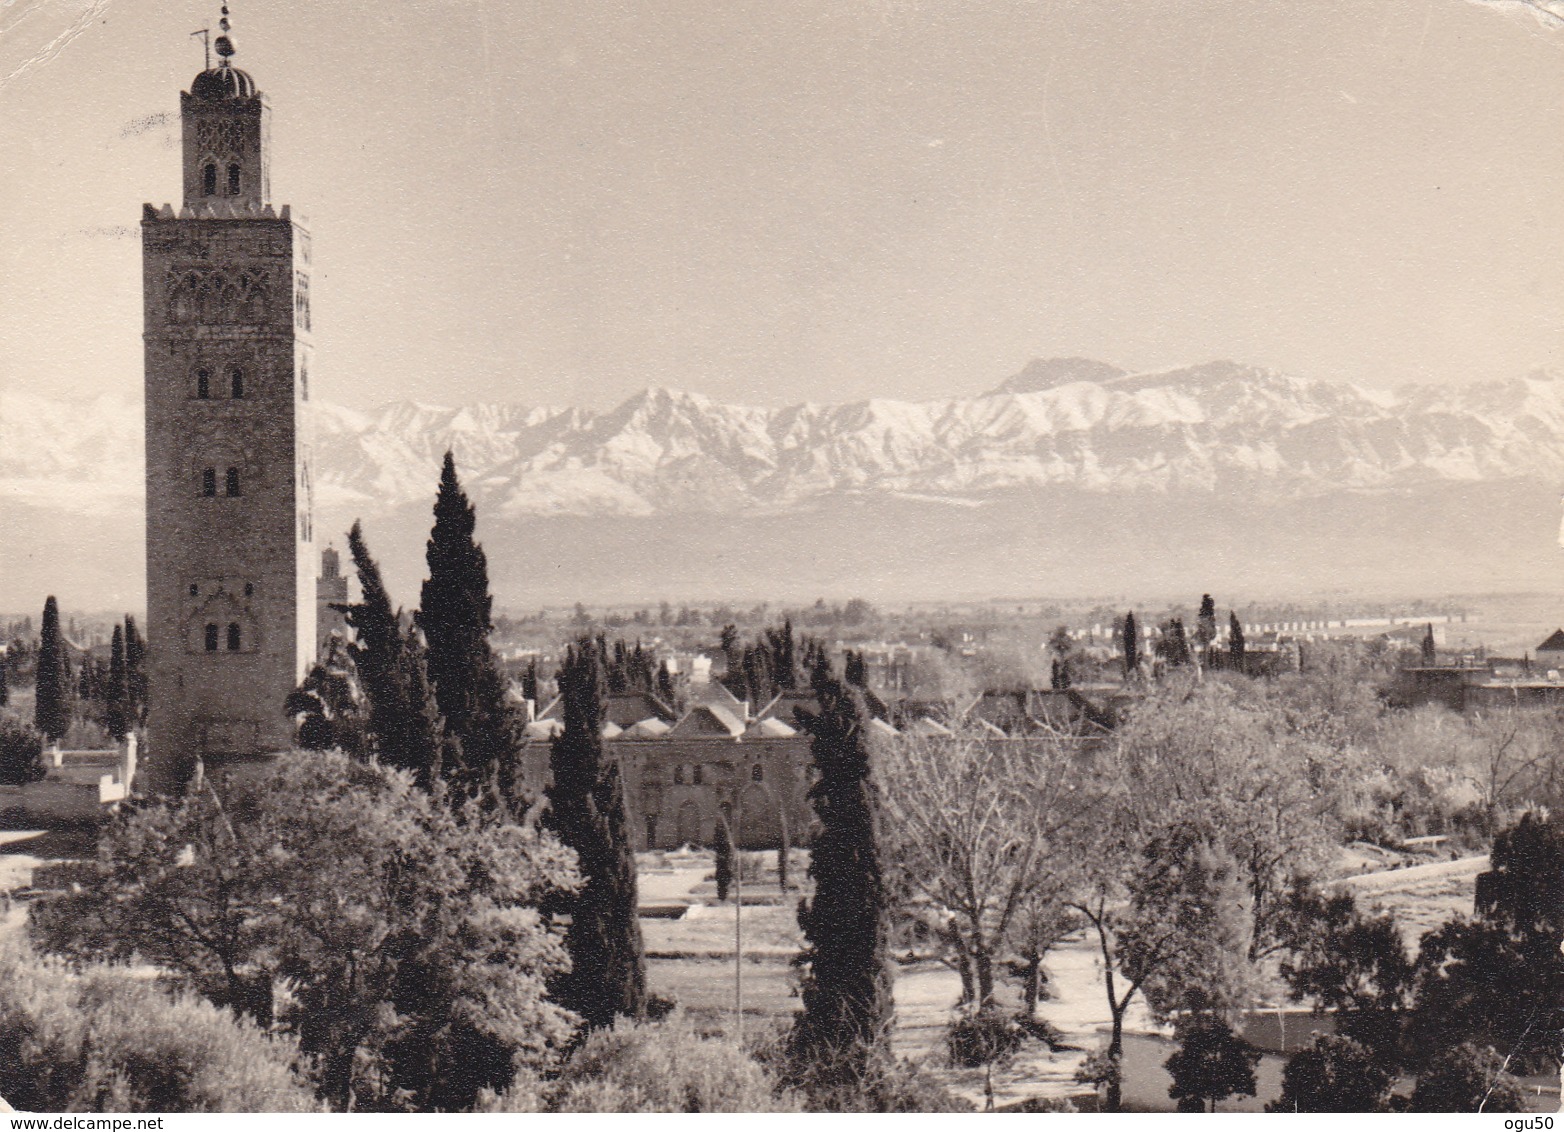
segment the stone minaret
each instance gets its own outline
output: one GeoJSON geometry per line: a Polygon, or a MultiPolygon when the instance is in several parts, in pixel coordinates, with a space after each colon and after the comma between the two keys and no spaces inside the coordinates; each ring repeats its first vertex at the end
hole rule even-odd
{"type": "Polygon", "coordinates": [[[274,211],[269,198],[269,107],[249,75],[230,64],[234,51],[225,6],[214,48],[220,62],[199,74],[181,96],[184,200],[181,208],[143,206],[149,707],[147,765],[153,790],[177,790],[201,759],[207,767],[284,748],[292,741],[282,704],[312,663],[316,644],[311,452],[307,413],[310,354],[309,235],[284,206],[274,211]]]}

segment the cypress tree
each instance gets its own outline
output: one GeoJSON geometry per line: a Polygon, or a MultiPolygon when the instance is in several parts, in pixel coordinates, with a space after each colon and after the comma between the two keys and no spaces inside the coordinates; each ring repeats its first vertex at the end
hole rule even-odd
{"type": "Polygon", "coordinates": [[[1214,600],[1210,594],[1203,594],[1197,617],[1195,635],[1197,643],[1202,650],[1206,649],[1215,641],[1217,632],[1214,600]]]}
{"type": "Polygon", "coordinates": [[[7,661],[8,653],[0,650],[0,707],[6,706],[9,700],[9,694],[7,668],[7,661]]]}
{"type": "Polygon", "coordinates": [[[798,686],[798,674],[794,633],[790,620],[785,618],[780,643],[777,670],[783,687],[790,690],[798,686]]]}
{"type": "Polygon", "coordinates": [[[450,735],[459,741],[461,765],[447,771],[460,793],[483,797],[489,804],[517,802],[516,759],[521,742],[517,721],[506,700],[506,688],[489,644],[492,605],[484,550],[474,539],[475,511],[459,483],[451,451],[446,452],[434,510],[435,521],[425,548],[430,577],[423,583],[416,621],[427,642],[427,669],[439,712],[450,735]]]}
{"type": "Polygon", "coordinates": [[[523,697],[538,707],[543,706],[538,704],[539,696],[539,685],[536,658],[531,658],[523,674],[522,681],[522,687],[523,697]]]}
{"type": "Polygon", "coordinates": [[[648,694],[654,692],[654,680],[649,656],[638,639],[634,648],[629,657],[629,667],[628,682],[631,690],[648,694]]]}
{"type": "Polygon", "coordinates": [[[645,956],[637,912],[638,900],[635,861],[631,846],[621,770],[617,760],[605,757],[601,732],[605,693],[600,651],[589,638],[583,638],[567,654],[557,676],[563,703],[563,728],[551,743],[550,824],[562,842],[576,852],[584,884],[568,901],[571,924],[565,940],[573,968],[557,984],[558,1000],[595,1028],[611,1026],[617,1016],[644,1017],[646,1004],[645,956]]]}
{"type": "Polygon", "coordinates": [[[1067,691],[1071,686],[1071,681],[1068,663],[1062,661],[1057,657],[1052,660],[1050,679],[1050,686],[1053,691],[1067,691]]]}
{"type": "Polygon", "coordinates": [[[657,674],[657,693],[660,699],[670,708],[676,707],[675,700],[675,689],[672,675],[665,662],[658,667],[657,674]]]}
{"type": "Polygon", "coordinates": [[[69,686],[69,671],[60,630],[58,609],[55,596],[49,595],[44,608],[39,650],[36,665],[35,727],[54,745],[66,734],[69,722],[68,692],[69,686]]]}
{"type": "Polygon", "coordinates": [[[124,621],[125,656],[128,696],[128,718],[132,726],[144,725],[147,709],[148,682],[145,667],[146,642],[140,633],[133,616],[127,614],[124,621]]]}
{"type": "Polygon", "coordinates": [[[862,652],[855,653],[849,649],[844,656],[844,678],[847,684],[862,689],[867,689],[867,671],[865,661],[862,652]]]}
{"type": "Polygon", "coordinates": [[[116,623],[112,634],[110,666],[105,696],[105,722],[110,735],[117,741],[123,741],[129,729],[129,692],[125,656],[125,645],[123,627],[116,623]]]}
{"type": "Polygon", "coordinates": [[[770,670],[777,687],[788,691],[797,687],[798,677],[796,668],[794,635],[790,620],[785,620],[780,628],[766,630],[765,641],[770,657],[770,670]]]}
{"type": "Polygon", "coordinates": [[[716,824],[714,843],[715,880],[718,901],[727,901],[733,881],[734,847],[731,828],[726,820],[719,820],[716,824]]]}
{"type": "Polygon", "coordinates": [[[822,825],[814,844],[809,873],[815,884],[813,897],[800,903],[798,919],[808,944],[799,961],[807,971],[802,992],[803,1010],[795,1022],[789,1041],[791,1075],[815,1095],[860,1090],[887,1050],[893,1008],[891,975],[888,963],[891,901],[885,885],[879,847],[879,796],[873,777],[866,726],[869,717],[861,693],[834,676],[822,659],[812,681],[821,711],[800,717],[811,734],[811,755],[818,777],[808,794],[822,825]]]}
{"type": "Polygon", "coordinates": [[[779,813],[779,843],[777,853],[777,866],[779,890],[784,895],[790,890],[790,837],[786,811],[782,809],[779,813]]]}
{"type": "Polygon", "coordinates": [[[76,696],[78,701],[89,703],[100,698],[100,692],[95,665],[91,657],[86,655],[83,659],[76,683],[76,696]]]}
{"type": "Polygon", "coordinates": [[[1125,615],[1122,631],[1122,643],[1125,678],[1133,678],[1138,671],[1140,659],[1139,651],[1138,627],[1132,610],[1125,615]]]}
{"type": "Polygon", "coordinates": [[[368,550],[357,521],[347,538],[360,583],[361,601],[337,607],[355,636],[348,649],[369,706],[367,728],[370,750],[384,764],[412,772],[421,787],[431,790],[443,765],[440,719],[426,680],[424,658],[415,634],[404,632],[399,611],[393,612],[379,569],[368,550]]]}
{"type": "Polygon", "coordinates": [[[1245,662],[1245,638],[1242,626],[1234,611],[1230,611],[1229,638],[1229,664],[1231,668],[1240,673],[1244,673],[1246,669],[1245,662]]]}
{"type": "Polygon", "coordinates": [[[1428,623],[1425,634],[1422,641],[1421,648],[1423,664],[1431,666],[1437,662],[1437,646],[1432,623],[1428,623]]]}

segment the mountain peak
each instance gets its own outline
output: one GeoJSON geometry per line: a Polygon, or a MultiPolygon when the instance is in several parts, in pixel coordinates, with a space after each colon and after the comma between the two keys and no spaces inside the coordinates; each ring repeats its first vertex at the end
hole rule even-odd
{"type": "Polygon", "coordinates": [[[997,386],[989,395],[1034,393],[1076,382],[1104,383],[1127,375],[1126,371],[1107,363],[1080,357],[1033,359],[1018,373],[997,386]]]}

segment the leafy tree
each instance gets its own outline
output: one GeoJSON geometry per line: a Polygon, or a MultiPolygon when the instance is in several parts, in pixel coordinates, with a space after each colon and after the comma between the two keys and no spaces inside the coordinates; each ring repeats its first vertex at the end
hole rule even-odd
{"type": "Polygon", "coordinates": [[[1414,966],[1407,954],[1398,925],[1392,915],[1369,916],[1359,911],[1352,893],[1340,891],[1326,894],[1309,885],[1300,885],[1289,893],[1282,932],[1285,954],[1279,970],[1295,1001],[1311,1001],[1316,1010],[1335,1012],[1337,1033],[1369,1047],[1380,1064],[1395,1068],[1400,1063],[1399,1044],[1403,1016],[1413,986],[1414,966]]]}
{"type": "Polygon", "coordinates": [[[42,780],[47,773],[43,758],[44,739],[37,730],[12,716],[0,715],[0,785],[17,786],[42,780]]]}
{"type": "Polygon", "coordinates": [[[1370,1048],[1348,1037],[1316,1034],[1311,1045],[1293,1054],[1284,1066],[1281,1095],[1267,1106],[1267,1111],[1314,1113],[1370,1113],[1386,1111],[1394,1078],[1370,1048]]]}
{"type": "Polygon", "coordinates": [[[68,662],[65,653],[65,645],[60,632],[58,607],[54,595],[49,595],[44,608],[35,681],[35,727],[53,744],[66,734],[70,722],[69,690],[70,686],[68,662]]]}
{"type": "Polygon", "coordinates": [[[1164,1064],[1174,1081],[1169,1088],[1169,1097],[1180,1102],[1180,1111],[1201,1111],[1206,1105],[1213,1113],[1218,1102],[1234,1095],[1254,1096],[1256,1091],[1255,1067],[1260,1061],[1261,1053],[1235,1035],[1227,1023],[1207,1017],[1197,1017],[1184,1026],[1180,1035],[1180,1047],[1164,1064]]]}
{"type": "Polygon", "coordinates": [[[1411,1102],[1411,1111],[1423,1113],[1518,1113],[1527,1111],[1521,1083],[1506,1070],[1507,1062],[1492,1048],[1463,1043],[1438,1055],[1418,1077],[1411,1102]]]}
{"type": "Polygon", "coordinates": [[[1558,1072],[1564,1023],[1564,840],[1564,822],[1526,814],[1518,824],[1495,839],[1488,872],[1478,876],[1475,921],[1455,919],[1423,937],[1418,960],[1418,988],[1411,1033],[1413,1045],[1424,1050],[1446,1049],[1462,1041],[1498,1047],[1521,1072],[1558,1072]]]}
{"type": "Polygon", "coordinates": [[[446,771],[452,786],[465,795],[485,797],[487,804],[523,805],[516,774],[520,739],[518,724],[506,700],[506,687],[489,645],[492,604],[484,549],[474,540],[475,512],[458,480],[451,451],[446,451],[434,512],[435,520],[427,546],[428,579],[422,585],[420,608],[414,618],[427,639],[427,670],[447,732],[460,743],[460,765],[446,771]]]}
{"type": "Polygon", "coordinates": [[[1242,625],[1234,611],[1230,611],[1228,656],[1230,668],[1242,674],[1246,671],[1246,644],[1244,632],[1242,625]]]}
{"type": "Polygon", "coordinates": [[[879,790],[873,771],[866,727],[869,716],[860,692],[833,676],[822,657],[811,680],[821,710],[801,720],[811,735],[811,757],[818,776],[808,793],[822,826],[814,841],[809,874],[814,883],[814,896],[800,903],[798,919],[808,944],[799,961],[804,970],[803,1006],[789,1037],[790,1075],[812,1094],[862,1090],[884,1060],[892,1018],[892,980],[887,958],[891,910],[880,849],[879,790]]]}
{"type": "Polygon", "coordinates": [[[1139,669],[1140,658],[1139,651],[1139,629],[1133,612],[1128,612],[1125,616],[1121,632],[1121,641],[1123,652],[1123,662],[1126,679],[1133,678],[1139,669]]]}
{"type": "Polygon", "coordinates": [[[362,698],[351,656],[339,637],[333,635],[328,642],[326,655],[314,665],[302,684],[286,699],[285,710],[290,716],[299,717],[297,743],[307,750],[327,750],[335,748],[355,757],[361,757],[365,754],[366,737],[362,698]]]}
{"type": "Polygon", "coordinates": [[[122,741],[130,728],[129,711],[130,696],[125,658],[125,647],[123,627],[116,623],[111,640],[111,655],[107,686],[105,690],[105,718],[107,730],[116,741],[122,741]]]}
{"type": "Polygon", "coordinates": [[[569,903],[571,923],[567,938],[572,970],[558,980],[559,998],[594,1028],[612,1026],[616,1017],[643,1018],[646,1010],[645,955],[639,923],[635,859],[631,848],[622,774],[618,760],[605,756],[601,732],[604,704],[604,680],[599,652],[590,639],[582,638],[566,655],[558,675],[563,707],[563,729],[551,743],[550,823],[564,844],[576,852],[584,882],[569,903]]]}
{"type": "Polygon", "coordinates": [[[211,787],[122,814],[103,834],[96,863],[77,891],[33,905],[30,924],[34,944],[80,961],[111,959],[155,964],[175,982],[297,1039],[308,1056],[320,1096],[336,1109],[448,1111],[472,1107],[481,1089],[503,1090],[520,1067],[543,1067],[569,1032],[570,1015],[546,998],[546,981],[566,965],[564,948],[536,910],[542,901],[577,882],[566,850],[531,826],[485,822],[475,810],[459,817],[397,771],[326,752],[281,756],[262,777],[229,780],[221,801],[211,787]]]}
{"type": "Polygon", "coordinates": [[[1252,917],[1248,914],[1246,887],[1237,864],[1209,828],[1194,822],[1184,822],[1153,838],[1145,847],[1143,867],[1131,883],[1132,919],[1121,935],[1121,966],[1126,976],[1141,984],[1154,1016],[1164,1021],[1187,1014],[1231,1022],[1247,1007],[1255,978],[1249,957],[1252,917]]]}
{"type": "Polygon", "coordinates": [[[1182,822],[1204,823],[1237,863],[1250,893],[1245,905],[1253,919],[1249,958],[1256,961],[1279,946],[1278,930],[1289,887],[1296,877],[1318,874],[1330,862],[1337,840],[1336,792],[1347,784],[1342,754],[1300,733],[1300,721],[1250,683],[1169,681],[1141,700],[1115,734],[1115,759],[1123,774],[1125,806],[1151,835],[1182,822]]]}
{"type": "Polygon", "coordinates": [[[1185,666],[1191,664],[1191,655],[1183,623],[1180,618],[1172,618],[1162,626],[1162,635],[1156,646],[1157,654],[1171,667],[1185,666]]]}
{"type": "Polygon", "coordinates": [[[380,572],[365,543],[360,525],[356,521],[347,538],[360,582],[361,601],[340,607],[355,639],[347,650],[368,702],[366,726],[367,749],[385,765],[411,772],[421,787],[432,790],[447,763],[442,725],[427,678],[424,655],[415,634],[404,630],[400,611],[393,612],[380,572]]]}
{"type": "Polygon", "coordinates": [[[1129,879],[1135,870],[1137,837],[1131,816],[1119,810],[1095,827],[1096,841],[1083,846],[1079,858],[1087,878],[1076,890],[1071,906],[1085,918],[1097,940],[1105,994],[1110,1014],[1110,1030],[1107,1045],[1089,1060],[1092,1074],[1090,1081],[1105,1090],[1104,1109],[1118,1112],[1121,1102],[1124,1021],[1129,1007],[1162,956],[1173,953],[1181,940],[1170,926],[1156,939],[1157,922],[1139,923],[1129,899],[1129,879]],[[1122,970],[1125,944],[1132,939],[1139,955],[1136,976],[1122,970]]]}

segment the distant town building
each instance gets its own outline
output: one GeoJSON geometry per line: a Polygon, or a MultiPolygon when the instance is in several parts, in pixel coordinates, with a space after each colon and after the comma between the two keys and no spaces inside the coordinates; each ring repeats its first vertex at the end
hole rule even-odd
{"type": "Polygon", "coordinates": [[[339,555],[333,546],[329,545],[321,554],[321,570],[316,582],[316,613],[317,657],[324,655],[327,641],[334,633],[347,640],[348,630],[344,614],[333,606],[345,605],[349,599],[348,578],[341,572],[339,555]]]}
{"type": "Polygon", "coordinates": [[[1535,658],[1537,667],[1547,670],[1564,670],[1564,627],[1557,630],[1535,649],[1535,658]]]}

